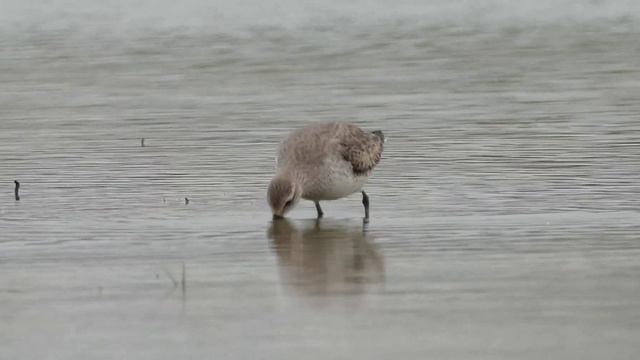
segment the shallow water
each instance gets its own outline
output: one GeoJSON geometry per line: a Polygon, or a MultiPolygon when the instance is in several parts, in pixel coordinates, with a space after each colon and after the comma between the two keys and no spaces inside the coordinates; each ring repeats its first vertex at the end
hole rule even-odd
{"type": "Polygon", "coordinates": [[[620,0],[595,3],[579,8],[561,0],[552,17],[545,10],[545,1],[515,6],[496,1],[450,6],[437,1],[428,6],[406,0],[389,13],[380,1],[344,8],[335,2],[293,4],[283,0],[275,4],[290,11],[284,20],[269,6],[245,12],[229,2],[214,9],[194,0],[177,10],[168,4],[137,8],[120,0],[82,5],[61,1],[14,3],[0,10],[0,181],[4,184],[0,204],[0,359],[340,358],[408,359],[525,358],[635,359],[640,348],[640,182],[640,23],[638,6],[620,0]],[[371,130],[382,129],[388,139],[383,159],[366,188],[372,200],[372,220],[365,226],[359,195],[323,205],[327,218],[316,222],[313,203],[300,203],[287,221],[272,223],[264,194],[273,171],[276,145],[289,130],[312,121],[349,120],[371,130]],[[13,179],[21,180],[21,201],[13,200],[13,179]],[[207,14],[220,21],[207,24],[207,14]]]}

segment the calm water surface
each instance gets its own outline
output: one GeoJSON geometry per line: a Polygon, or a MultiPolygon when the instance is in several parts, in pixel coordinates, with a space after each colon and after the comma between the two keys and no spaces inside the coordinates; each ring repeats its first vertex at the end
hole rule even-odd
{"type": "Polygon", "coordinates": [[[452,6],[437,0],[428,5],[404,0],[392,12],[379,0],[344,7],[336,2],[275,2],[279,10],[261,6],[245,11],[228,1],[215,6],[193,0],[178,9],[167,3],[134,6],[119,0],[83,4],[9,1],[0,19],[0,199],[0,359],[416,359],[635,359],[640,351],[640,23],[638,6],[621,0],[577,5],[561,0],[553,16],[546,12],[547,1],[508,5],[496,0],[452,6]],[[314,204],[302,202],[287,221],[272,223],[264,195],[273,170],[277,144],[290,129],[315,121],[354,121],[367,129],[382,129],[389,139],[382,162],[367,186],[372,202],[372,222],[363,226],[360,196],[323,204],[327,218],[316,222],[314,204]],[[13,200],[13,179],[21,180],[21,201],[13,200]]]}

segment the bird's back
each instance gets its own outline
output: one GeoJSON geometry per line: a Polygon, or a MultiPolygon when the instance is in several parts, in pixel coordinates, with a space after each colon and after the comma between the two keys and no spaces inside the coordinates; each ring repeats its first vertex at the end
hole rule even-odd
{"type": "Polygon", "coordinates": [[[322,123],[318,124],[314,124],[295,130],[284,140],[280,146],[277,163],[278,168],[290,167],[298,169],[314,168],[323,165],[328,157],[337,154],[335,145],[340,126],[340,123],[322,123]]]}

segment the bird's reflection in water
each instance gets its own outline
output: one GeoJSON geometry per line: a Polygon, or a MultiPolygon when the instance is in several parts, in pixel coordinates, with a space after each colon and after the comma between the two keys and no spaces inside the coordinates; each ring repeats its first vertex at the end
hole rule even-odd
{"type": "Polygon", "coordinates": [[[326,219],[294,222],[286,219],[272,221],[268,234],[278,258],[283,283],[290,285],[305,295],[322,295],[364,293],[372,284],[382,284],[384,280],[384,269],[383,260],[371,243],[365,227],[361,224],[326,219]]]}

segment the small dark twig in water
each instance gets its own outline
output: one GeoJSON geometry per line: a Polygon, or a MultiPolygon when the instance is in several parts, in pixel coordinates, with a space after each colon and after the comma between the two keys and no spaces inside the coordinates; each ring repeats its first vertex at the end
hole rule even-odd
{"type": "Polygon", "coordinates": [[[186,196],[184,199],[185,201],[185,205],[188,205],[190,201],[189,200],[186,196]]]}
{"type": "Polygon", "coordinates": [[[141,138],[141,147],[145,147],[145,138],[141,138]]]}
{"type": "Polygon", "coordinates": [[[14,180],[15,187],[14,192],[15,200],[18,201],[20,200],[19,192],[20,184],[17,180],[14,180]]]}

